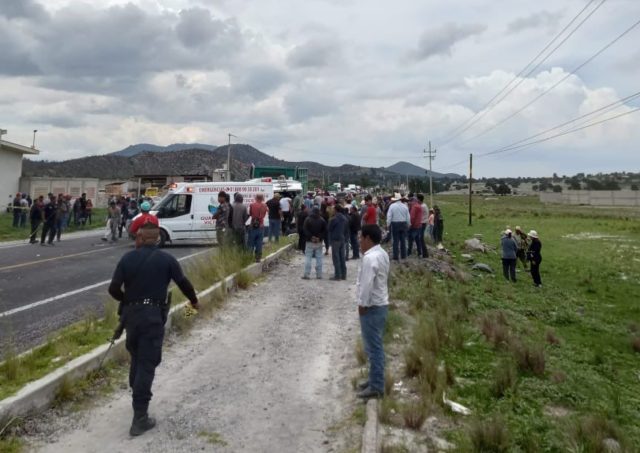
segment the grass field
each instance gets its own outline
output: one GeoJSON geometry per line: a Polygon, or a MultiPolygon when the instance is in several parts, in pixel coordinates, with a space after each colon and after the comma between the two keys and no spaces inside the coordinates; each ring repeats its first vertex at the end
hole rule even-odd
{"type": "MultiPolygon", "coordinates": [[[[12,228],[13,217],[12,214],[4,212],[0,214],[0,241],[20,240],[21,239],[27,240],[30,233],[30,223],[28,222],[25,228],[12,228]]],[[[92,224],[86,225],[83,229],[91,229],[104,228],[105,224],[106,209],[102,209],[94,208],[92,219],[93,219],[92,224]]],[[[66,233],[82,230],[72,225],[63,231],[66,233]]]]}
{"type": "Polygon", "coordinates": [[[398,395],[392,395],[383,405],[382,418],[392,425],[413,428],[430,413],[448,420],[445,436],[456,445],[456,451],[554,451],[599,452],[614,444],[624,451],[637,451],[640,444],[640,396],[637,391],[640,377],[640,211],[571,206],[544,206],[532,197],[509,197],[487,200],[474,198],[473,226],[468,226],[466,199],[460,197],[442,197],[437,200],[445,218],[445,244],[459,268],[472,272],[462,257],[464,240],[482,233],[484,242],[497,248],[495,253],[474,253],[475,262],[487,263],[497,271],[495,275],[479,273],[467,280],[459,276],[443,277],[419,271],[414,267],[393,271],[392,298],[396,299],[394,317],[404,316],[407,334],[397,341],[403,350],[401,373],[393,379],[406,381],[421,405],[406,405],[398,395]],[[517,284],[508,283],[502,276],[499,249],[500,232],[508,225],[537,230],[543,243],[541,268],[543,288],[534,288],[529,274],[520,271],[517,284]],[[441,404],[444,390],[448,398],[473,410],[471,416],[454,415],[441,404]],[[402,417],[389,417],[384,408],[398,407],[402,417]]]}

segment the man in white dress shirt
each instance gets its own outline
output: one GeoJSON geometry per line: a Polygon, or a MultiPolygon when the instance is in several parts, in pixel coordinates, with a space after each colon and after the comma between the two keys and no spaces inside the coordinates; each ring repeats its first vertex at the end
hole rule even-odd
{"type": "Polygon", "coordinates": [[[360,247],[363,254],[361,266],[359,270],[357,282],[357,298],[362,338],[365,352],[368,356],[370,367],[368,380],[359,386],[360,391],[357,396],[364,399],[375,398],[381,398],[384,394],[384,372],[385,360],[383,346],[383,337],[388,310],[389,299],[388,294],[388,279],[390,264],[388,255],[380,245],[382,233],[378,225],[364,225],[361,232],[360,247]]]}
{"type": "Polygon", "coordinates": [[[391,200],[392,203],[389,208],[387,214],[387,224],[392,236],[392,256],[394,261],[407,258],[407,239],[410,223],[410,215],[408,207],[404,202],[404,198],[399,194],[396,194],[391,200]]]}

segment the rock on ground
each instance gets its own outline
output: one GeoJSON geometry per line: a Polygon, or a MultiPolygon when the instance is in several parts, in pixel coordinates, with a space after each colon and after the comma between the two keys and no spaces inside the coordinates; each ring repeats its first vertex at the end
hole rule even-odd
{"type": "Polygon", "coordinates": [[[45,452],[177,452],[208,451],[239,452],[322,452],[342,450],[332,428],[348,417],[347,407],[352,404],[353,398],[347,370],[353,366],[353,345],[359,331],[354,299],[354,285],[357,261],[348,261],[348,281],[334,282],[328,280],[332,268],[325,256],[323,280],[301,281],[303,258],[297,253],[289,263],[283,261],[259,283],[232,296],[223,310],[211,318],[198,320],[190,334],[181,338],[164,351],[163,362],[157,370],[150,412],[158,421],[158,427],[138,438],[129,438],[128,431],[132,415],[130,393],[123,389],[95,404],[93,408],[59,418],[52,416],[41,423],[53,423],[29,441],[34,450],[45,452]]]}
{"type": "Polygon", "coordinates": [[[478,263],[472,266],[472,270],[477,270],[493,274],[494,272],[494,270],[488,265],[484,263],[478,263]]]}

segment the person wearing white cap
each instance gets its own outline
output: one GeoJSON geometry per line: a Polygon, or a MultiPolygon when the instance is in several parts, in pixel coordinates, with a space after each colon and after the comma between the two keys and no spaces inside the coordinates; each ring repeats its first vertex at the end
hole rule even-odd
{"type": "Polygon", "coordinates": [[[508,281],[516,282],[516,264],[518,244],[513,237],[512,232],[508,227],[504,232],[501,238],[502,258],[503,272],[504,278],[508,281]]]}
{"type": "Polygon", "coordinates": [[[530,268],[534,284],[537,287],[542,287],[542,285],[539,267],[542,260],[541,252],[542,244],[539,238],[538,234],[535,230],[531,230],[528,234],[528,237],[532,239],[527,252],[527,257],[531,264],[530,268]]]}
{"type": "Polygon", "coordinates": [[[410,224],[410,214],[406,205],[401,201],[402,197],[400,194],[396,193],[391,200],[391,204],[387,213],[387,223],[390,227],[392,238],[393,261],[398,262],[400,258],[404,260],[407,258],[407,235],[410,224]]]}

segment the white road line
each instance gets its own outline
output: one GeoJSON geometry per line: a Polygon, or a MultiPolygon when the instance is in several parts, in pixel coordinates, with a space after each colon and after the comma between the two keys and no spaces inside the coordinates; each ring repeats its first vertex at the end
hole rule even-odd
{"type": "MultiPolygon", "coordinates": [[[[35,302],[0,313],[0,318],[6,317],[18,313],[40,306],[87,291],[91,290],[110,283],[111,280],[106,280],[91,285],[61,294],[35,302]]],[[[198,252],[179,258],[178,261],[183,261],[208,252],[211,250],[209,249],[198,252]]]]}

